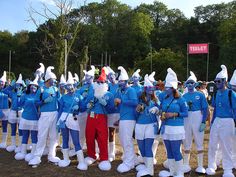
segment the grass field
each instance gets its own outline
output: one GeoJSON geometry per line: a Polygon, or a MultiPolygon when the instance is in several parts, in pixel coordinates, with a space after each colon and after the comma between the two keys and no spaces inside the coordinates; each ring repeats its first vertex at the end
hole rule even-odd
{"type": "MultiPolygon", "coordinates": [[[[71,158],[72,162],[70,166],[65,168],[61,168],[51,163],[47,162],[46,156],[43,156],[41,165],[36,168],[33,168],[27,165],[26,161],[16,161],[14,158],[15,153],[10,153],[5,150],[0,149],[0,177],[59,177],[76,177],[74,176],[83,177],[124,177],[135,177],[137,172],[133,169],[130,173],[120,174],[116,171],[117,166],[121,163],[121,158],[122,152],[121,147],[118,138],[116,143],[117,147],[117,156],[116,160],[112,164],[112,169],[108,172],[103,172],[99,170],[96,163],[91,166],[90,165],[88,170],[84,172],[77,170],[76,165],[77,167],[77,161],[75,157],[71,158]]],[[[165,168],[162,164],[166,158],[165,149],[164,151],[164,146],[161,141],[159,145],[158,150],[156,157],[158,163],[155,166],[155,176],[158,176],[159,171],[165,168]]],[[[197,156],[196,151],[191,152],[191,157],[190,164],[193,170],[189,174],[185,174],[186,177],[206,176],[204,175],[195,174],[194,170],[197,166],[197,156]]],[[[204,161],[205,168],[207,164],[207,146],[209,131],[206,131],[204,147],[204,154],[205,152],[204,161]]],[[[222,176],[223,169],[219,168],[216,176],[222,176]]],[[[60,147],[57,150],[57,155],[62,158],[62,154],[60,151],[60,147]]],[[[8,144],[10,139],[8,137],[8,144]]],[[[137,148],[137,145],[134,146],[137,148]]],[[[1,133],[0,136],[1,139],[1,133]]],[[[236,175],[236,171],[235,172],[236,175]]]]}

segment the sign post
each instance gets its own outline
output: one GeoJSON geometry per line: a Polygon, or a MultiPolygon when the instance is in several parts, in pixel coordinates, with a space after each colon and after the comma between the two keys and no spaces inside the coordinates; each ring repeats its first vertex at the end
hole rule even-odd
{"type": "Polygon", "coordinates": [[[188,55],[191,54],[207,54],[207,66],[206,81],[208,81],[208,74],[209,70],[208,72],[209,62],[209,43],[201,43],[197,44],[187,44],[187,78],[188,78],[189,70],[189,65],[188,67],[189,63],[189,57],[188,55]]]}

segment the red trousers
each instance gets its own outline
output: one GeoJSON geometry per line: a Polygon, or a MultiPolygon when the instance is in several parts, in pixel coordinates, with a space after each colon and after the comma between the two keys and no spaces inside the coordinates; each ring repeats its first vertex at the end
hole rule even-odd
{"type": "Polygon", "coordinates": [[[94,159],[96,159],[95,153],[95,140],[97,140],[98,145],[99,149],[99,153],[100,161],[103,161],[108,160],[108,130],[107,119],[107,115],[101,114],[95,114],[94,117],[91,117],[89,113],[88,115],[85,132],[87,147],[87,152],[88,156],[94,159]]]}

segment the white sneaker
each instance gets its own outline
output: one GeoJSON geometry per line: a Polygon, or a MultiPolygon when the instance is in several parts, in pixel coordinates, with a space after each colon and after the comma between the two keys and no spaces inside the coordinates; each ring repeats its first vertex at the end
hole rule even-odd
{"type": "Polygon", "coordinates": [[[182,171],[185,173],[187,173],[191,171],[191,167],[188,165],[183,165],[182,171]]]}
{"type": "Polygon", "coordinates": [[[48,157],[48,161],[49,161],[53,163],[58,163],[61,159],[60,158],[55,156],[56,157],[50,156],[48,157]]]}
{"type": "Polygon", "coordinates": [[[13,157],[17,160],[24,160],[26,154],[19,152],[20,153],[15,153],[17,154],[13,157]]]}
{"type": "Polygon", "coordinates": [[[124,173],[130,171],[132,168],[125,164],[126,163],[122,163],[117,167],[117,171],[121,173],[124,173]]]}
{"type": "Polygon", "coordinates": [[[35,157],[31,160],[30,160],[28,164],[32,166],[36,166],[40,164],[41,162],[41,158],[38,156],[33,156],[35,157]]]}
{"type": "Polygon", "coordinates": [[[8,152],[13,152],[16,148],[16,146],[14,145],[9,145],[11,146],[7,146],[6,149],[8,152]]]}
{"type": "Polygon", "coordinates": [[[207,168],[206,170],[206,174],[209,175],[215,175],[216,171],[215,173],[215,169],[211,168],[207,168]]]}
{"type": "Polygon", "coordinates": [[[61,167],[65,167],[69,166],[71,161],[69,160],[61,160],[58,162],[58,166],[61,167]]]}
{"type": "Polygon", "coordinates": [[[204,167],[198,166],[200,167],[197,167],[195,171],[198,173],[205,174],[206,173],[206,169],[204,167]]]}
{"type": "Polygon", "coordinates": [[[112,168],[111,167],[110,161],[101,161],[98,165],[99,169],[103,171],[108,171],[112,168]]]}
{"type": "Polygon", "coordinates": [[[29,153],[25,155],[25,161],[29,162],[32,158],[33,160],[34,155],[31,153],[29,153]]]}
{"type": "Polygon", "coordinates": [[[87,157],[83,160],[85,160],[85,164],[86,162],[88,166],[92,164],[97,160],[90,157],[87,157]]]}
{"type": "Polygon", "coordinates": [[[169,171],[163,170],[159,172],[159,177],[167,177],[171,176],[169,171]]]}

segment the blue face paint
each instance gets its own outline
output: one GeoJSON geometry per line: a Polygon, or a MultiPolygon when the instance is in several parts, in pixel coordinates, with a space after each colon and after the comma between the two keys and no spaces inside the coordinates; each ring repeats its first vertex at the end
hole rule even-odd
{"type": "Polygon", "coordinates": [[[111,74],[108,74],[108,79],[111,83],[115,83],[116,78],[114,74],[113,73],[109,73],[111,74]]]}
{"type": "Polygon", "coordinates": [[[128,81],[124,80],[119,80],[118,84],[119,86],[122,90],[125,89],[128,81]]]}
{"type": "Polygon", "coordinates": [[[0,82],[0,89],[4,88],[5,84],[1,79],[0,82]]]}
{"type": "Polygon", "coordinates": [[[51,86],[55,86],[56,84],[56,80],[51,78],[49,81],[49,85],[51,86]]]}
{"type": "Polygon", "coordinates": [[[185,84],[188,89],[189,92],[193,92],[196,85],[197,84],[193,81],[187,81],[186,84],[185,84]]]}
{"type": "Polygon", "coordinates": [[[173,88],[171,87],[165,87],[165,91],[168,96],[172,95],[173,93],[173,88]]]}
{"type": "Polygon", "coordinates": [[[67,84],[66,87],[67,92],[69,93],[73,93],[74,92],[74,88],[73,84],[67,84]]]}
{"type": "Polygon", "coordinates": [[[36,93],[37,89],[37,86],[35,85],[31,85],[30,88],[30,93],[36,93]]]}
{"type": "Polygon", "coordinates": [[[93,76],[87,75],[85,75],[85,80],[87,84],[91,84],[93,81],[93,76]]]}
{"type": "Polygon", "coordinates": [[[139,83],[139,82],[141,78],[136,76],[134,76],[133,78],[132,76],[132,80],[135,86],[136,85],[139,83]]]}
{"type": "Polygon", "coordinates": [[[153,87],[145,87],[145,90],[146,94],[151,95],[154,93],[155,88],[153,87]]]}
{"type": "Polygon", "coordinates": [[[219,89],[220,90],[224,88],[226,82],[225,79],[216,78],[214,81],[216,85],[217,89],[219,89]]]}
{"type": "Polygon", "coordinates": [[[79,82],[75,81],[74,86],[74,88],[77,88],[79,84],[79,82]]]}

